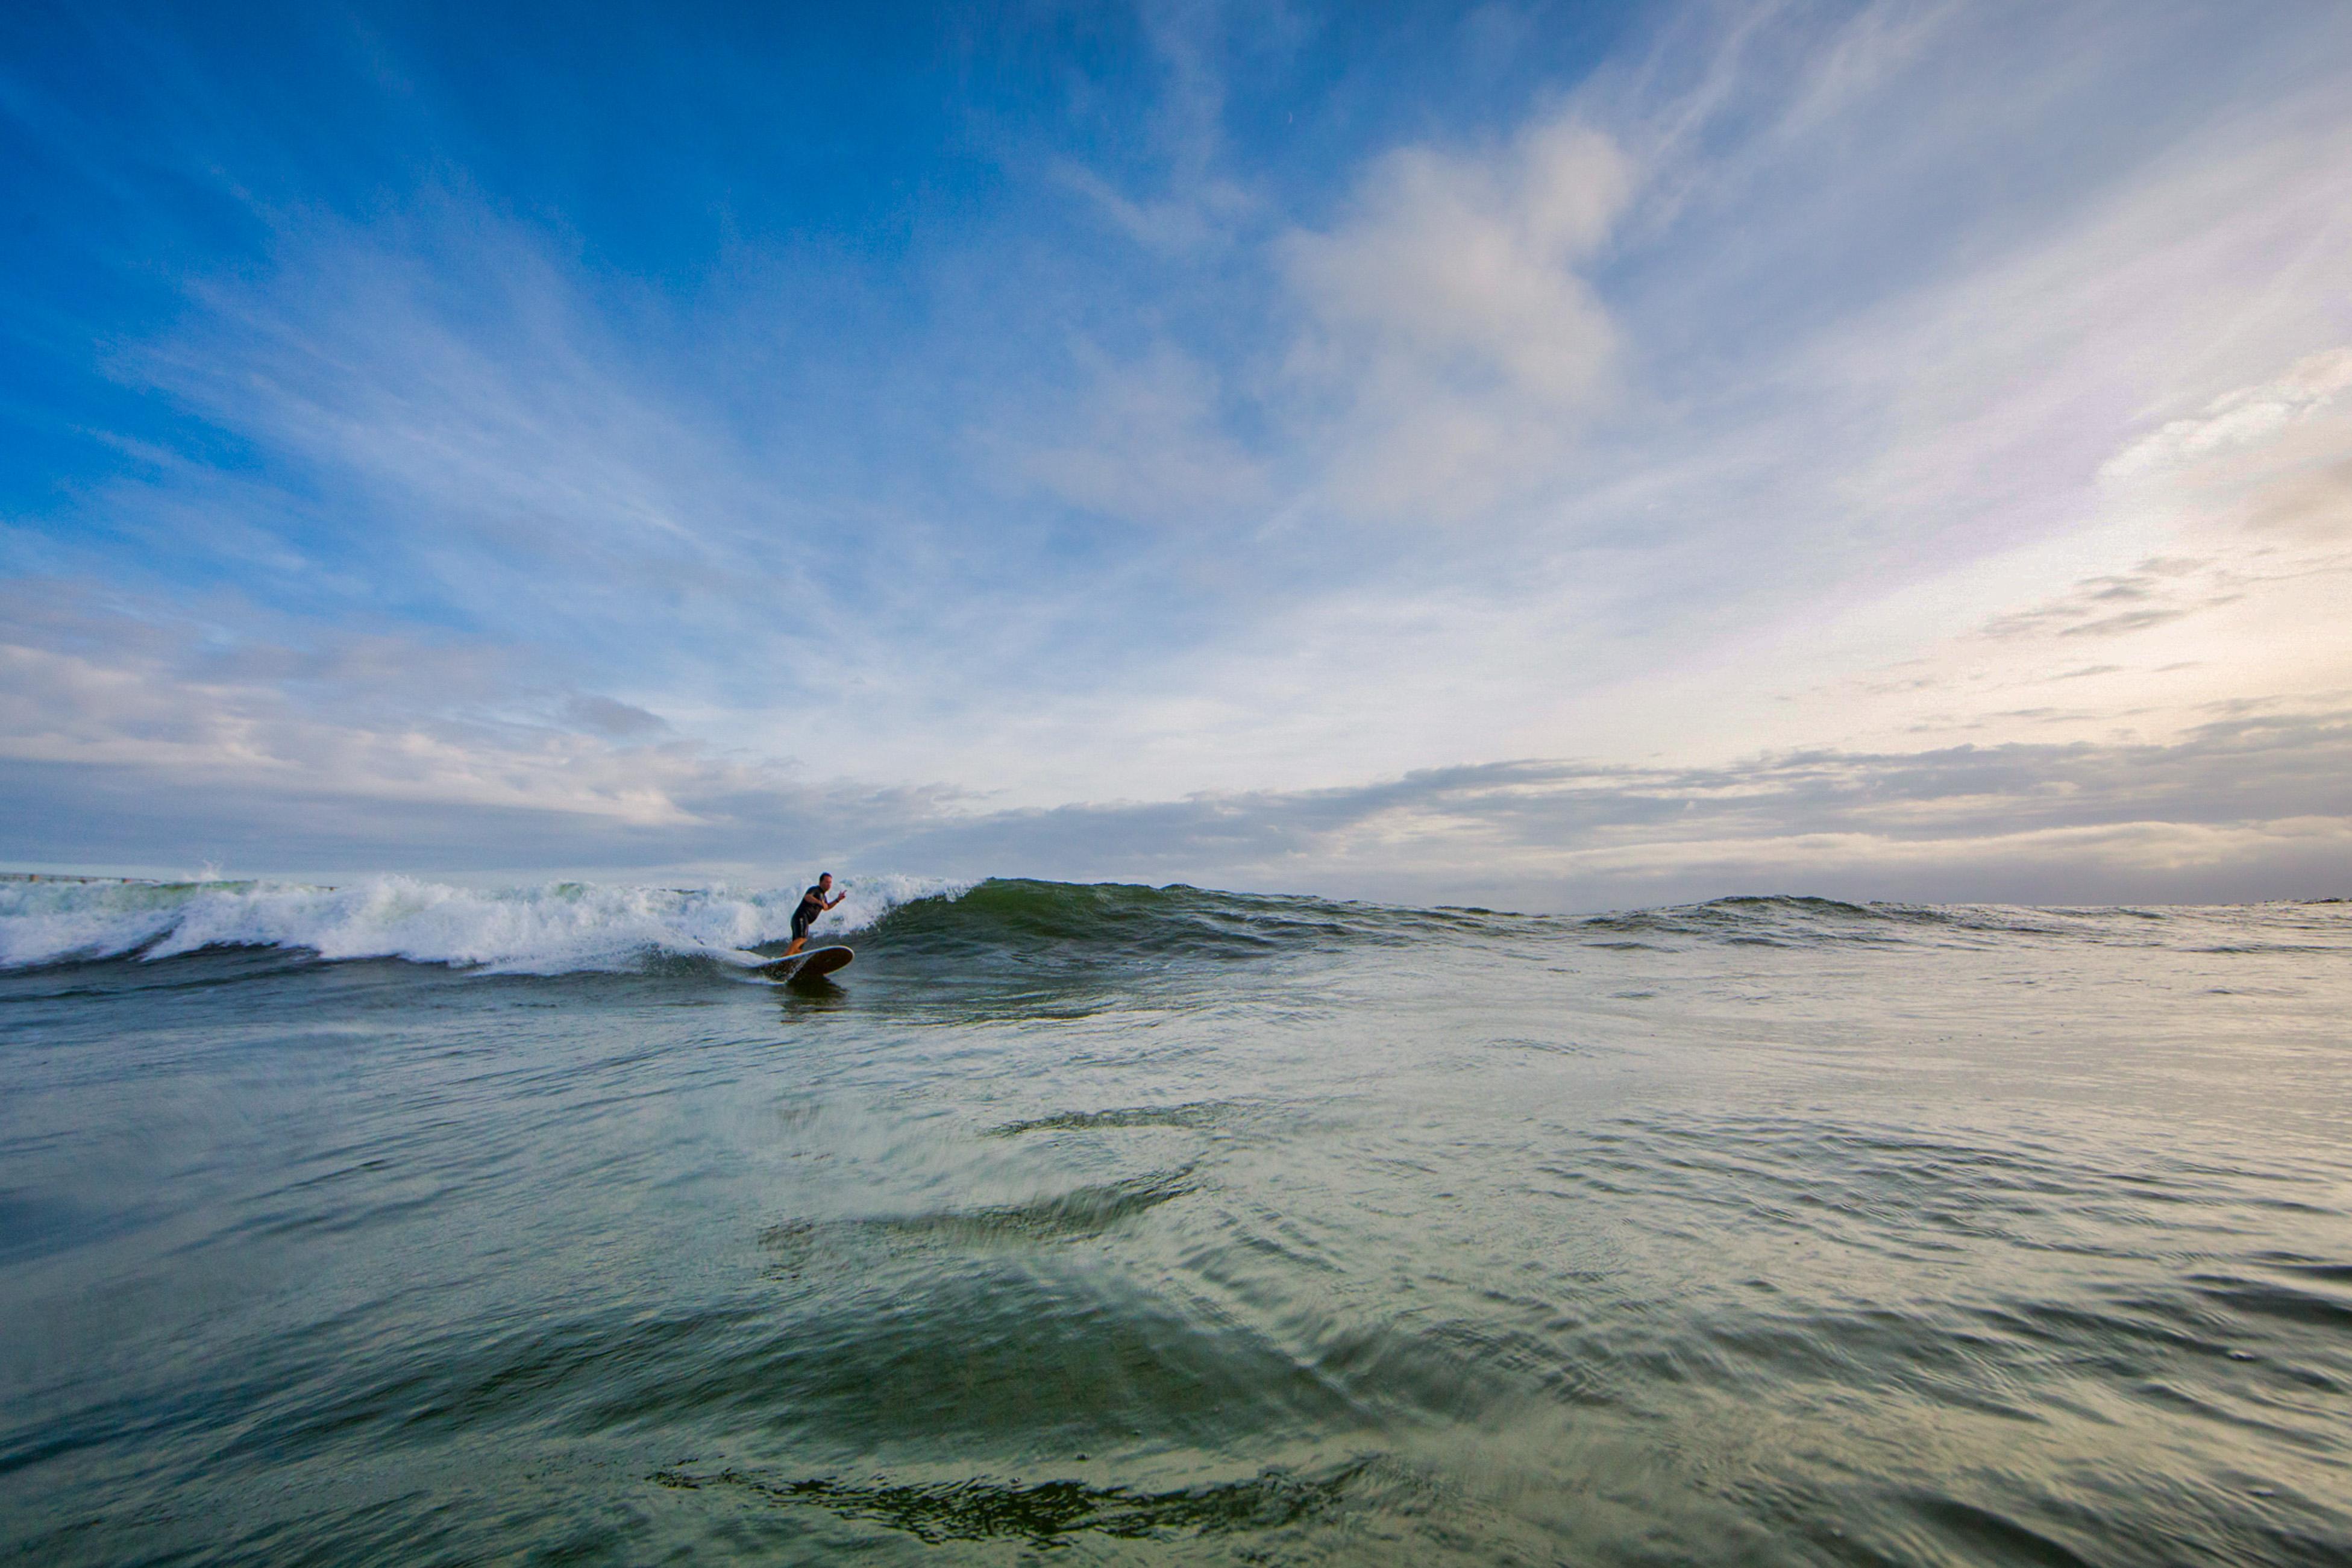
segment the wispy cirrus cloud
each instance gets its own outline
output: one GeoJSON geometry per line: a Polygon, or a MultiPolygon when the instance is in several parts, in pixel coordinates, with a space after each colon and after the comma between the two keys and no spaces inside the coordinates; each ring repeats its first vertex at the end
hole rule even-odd
{"type": "Polygon", "coordinates": [[[2352,347],[2338,347],[2304,357],[2275,379],[2257,385],[2232,389],[2211,400],[2194,416],[2170,420],[2128,446],[2101,468],[2102,479],[2125,480],[2225,457],[2250,447],[2269,447],[2293,426],[2324,414],[2352,384],[2352,347]]]}
{"type": "MultiPolygon", "coordinates": [[[[2175,586],[2208,564],[2195,559],[2153,558],[2126,573],[2103,574],[2082,580],[2061,597],[2034,607],[1998,616],[1985,625],[1984,635],[1997,638],[2050,635],[2060,637],[2113,637],[2161,626],[2193,613],[2195,605],[2179,602],[2174,595],[2175,586]]],[[[2234,595],[2206,599],[2208,604],[2232,603],[2234,595]]]]}

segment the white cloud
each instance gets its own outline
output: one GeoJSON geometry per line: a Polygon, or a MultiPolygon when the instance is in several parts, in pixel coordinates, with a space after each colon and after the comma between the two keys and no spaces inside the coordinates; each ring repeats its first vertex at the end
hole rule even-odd
{"type": "Polygon", "coordinates": [[[1568,117],[1532,123],[1507,146],[1486,155],[1412,145],[1385,153],[1364,172],[1342,220],[1328,231],[1293,230],[1276,242],[1285,279],[1313,325],[1292,352],[1293,372],[1341,413],[1342,431],[1332,458],[1334,491],[1347,509],[1373,515],[1462,514],[1506,498],[1528,471],[1549,466],[1570,427],[1602,394],[1619,353],[1619,331],[1580,268],[1601,247],[1631,196],[1634,173],[1617,143],[1600,131],[1568,117]]]}
{"type": "Polygon", "coordinates": [[[2352,345],[2305,356],[2272,382],[2238,388],[2214,398],[2195,416],[2169,421],[2124,449],[2099,470],[2102,480],[2130,480],[2247,448],[2272,444],[2295,424],[2330,408],[2339,395],[2352,387],[2352,345]]]}
{"type": "Polygon", "coordinates": [[[1364,174],[1347,221],[1329,233],[1295,232],[1281,245],[1291,283],[1334,342],[1328,349],[1342,358],[1403,363],[1433,378],[1497,382],[1550,402],[1571,405],[1590,396],[1614,353],[1614,332],[1600,303],[1574,268],[1598,247],[1629,196],[1632,178],[1625,159],[1609,137],[1570,120],[1534,125],[1501,157],[1489,160],[1412,146],[1387,153],[1364,174]]]}

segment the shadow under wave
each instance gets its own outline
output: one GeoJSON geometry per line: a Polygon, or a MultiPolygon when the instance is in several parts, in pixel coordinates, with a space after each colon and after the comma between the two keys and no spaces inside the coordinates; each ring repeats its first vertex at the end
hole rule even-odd
{"type": "Polygon", "coordinates": [[[1163,1127],[1195,1129],[1213,1126],[1229,1120],[1239,1107],[1230,1101],[1197,1101],[1175,1106],[1119,1108],[1095,1111],[1069,1111],[1003,1124],[985,1130],[982,1136],[995,1138],[1011,1137],[1036,1131],[1076,1131],[1139,1127],[1163,1127]]]}
{"type": "Polygon", "coordinates": [[[825,1478],[779,1482],[732,1469],[700,1477],[677,1467],[656,1472],[649,1479],[673,1489],[738,1489],[775,1505],[821,1509],[845,1520],[877,1523],[912,1535],[929,1545],[1013,1538],[1047,1550],[1083,1531],[1131,1541],[1182,1534],[1193,1537],[1276,1530],[1329,1515],[1341,1505],[1347,1488],[1371,1462],[1358,1458],[1309,1477],[1271,1468],[1248,1479],[1160,1492],[1143,1492],[1060,1479],[1026,1485],[980,1479],[934,1485],[856,1484],[825,1478]]]}

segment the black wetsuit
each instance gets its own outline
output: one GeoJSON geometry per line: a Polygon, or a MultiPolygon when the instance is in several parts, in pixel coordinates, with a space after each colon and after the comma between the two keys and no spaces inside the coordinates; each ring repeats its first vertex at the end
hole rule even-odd
{"type": "Polygon", "coordinates": [[[792,919],[792,931],[794,941],[805,940],[813,924],[825,910],[824,896],[820,887],[811,886],[806,890],[792,919]]]}

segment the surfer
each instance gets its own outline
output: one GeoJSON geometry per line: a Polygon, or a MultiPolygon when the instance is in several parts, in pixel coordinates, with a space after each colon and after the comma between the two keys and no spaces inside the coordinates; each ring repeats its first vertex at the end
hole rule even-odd
{"type": "Polygon", "coordinates": [[[792,918],[792,940],[783,955],[788,957],[799,953],[806,942],[811,927],[823,913],[836,906],[845,899],[845,893],[835,894],[827,898],[833,884],[832,873],[821,873],[818,882],[806,889],[792,918]]]}

